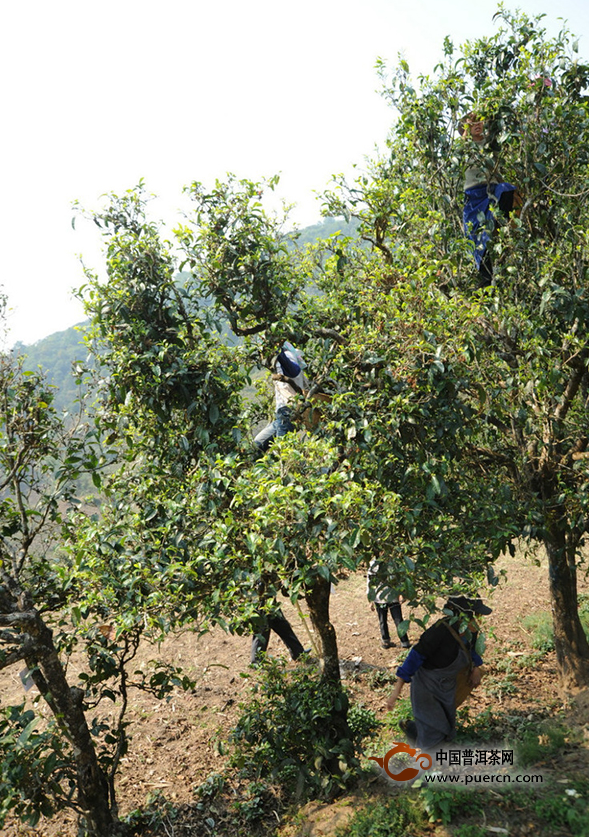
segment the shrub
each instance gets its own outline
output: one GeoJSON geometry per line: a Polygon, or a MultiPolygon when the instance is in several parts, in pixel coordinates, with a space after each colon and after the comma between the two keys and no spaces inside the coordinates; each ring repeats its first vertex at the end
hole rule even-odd
{"type": "Polygon", "coordinates": [[[466,813],[470,815],[482,809],[482,802],[480,797],[463,788],[450,790],[429,785],[424,785],[419,793],[431,822],[440,821],[445,825],[451,823],[457,815],[466,813]]]}
{"type": "Polygon", "coordinates": [[[347,718],[348,723],[354,744],[357,746],[363,740],[367,738],[373,738],[376,734],[379,728],[383,726],[382,722],[378,720],[374,711],[369,709],[361,704],[352,704],[349,708],[347,718]]]}
{"type": "Polygon", "coordinates": [[[516,742],[515,750],[518,766],[526,767],[558,753],[562,750],[566,743],[567,731],[564,727],[553,722],[547,722],[533,727],[524,731],[520,739],[516,742]]]}
{"type": "Polygon", "coordinates": [[[569,828],[576,837],[589,837],[589,808],[584,791],[588,788],[581,788],[581,792],[575,788],[572,782],[573,786],[565,788],[563,792],[542,796],[535,801],[533,808],[535,813],[543,822],[559,828],[569,828]]]}
{"type": "Polygon", "coordinates": [[[427,824],[421,806],[407,795],[400,796],[396,795],[384,802],[373,803],[358,811],[345,827],[337,830],[337,837],[409,837],[423,833],[422,828],[427,824]]]}
{"type": "Polygon", "coordinates": [[[456,739],[457,743],[469,743],[473,741],[483,742],[501,740],[505,731],[505,724],[504,717],[498,715],[492,707],[488,707],[471,718],[468,706],[467,707],[458,710],[458,714],[457,735],[456,739]]]}
{"type": "Polygon", "coordinates": [[[260,670],[260,680],[254,685],[250,701],[241,705],[242,714],[230,737],[233,748],[231,764],[239,769],[242,777],[256,782],[267,781],[277,784],[286,799],[301,800],[320,797],[329,798],[354,781],[359,765],[355,752],[360,740],[376,727],[376,720],[371,712],[360,706],[350,712],[348,724],[348,696],[342,688],[334,688],[319,680],[309,668],[299,667],[287,674],[284,663],[266,659],[260,670]]]}
{"type": "Polygon", "coordinates": [[[368,676],[368,682],[372,689],[380,689],[384,688],[391,689],[396,679],[396,675],[393,671],[389,671],[380,669],[374,669],[368,676]]]}
{"type": "Polygon", "coordinates": [[[10,812],[32,827],[36,826],[41,816],[50,817],[63,806],[75,791],[75,778],[71,766],[71,760],[54,722],[49,723],[46,729],[38,731],[36,727],[38,719],[32,710],[25,710],[25,704],[10,706],[0,709],[0,829],[4,823],[6,816],[10,812]]]}

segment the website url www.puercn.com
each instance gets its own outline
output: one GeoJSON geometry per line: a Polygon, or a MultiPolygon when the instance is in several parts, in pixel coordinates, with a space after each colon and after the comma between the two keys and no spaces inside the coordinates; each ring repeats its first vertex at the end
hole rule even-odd
{"type": "Polygon", "coordinates": [[[506,774],[465,774],[424,773],[421,778],[424,783],[447,783],[463,785],[480,784],[507,784],[511,783],[516,784],[539,784],[543,783],[543,776],[531,774],[514,775],[506,774]]]}

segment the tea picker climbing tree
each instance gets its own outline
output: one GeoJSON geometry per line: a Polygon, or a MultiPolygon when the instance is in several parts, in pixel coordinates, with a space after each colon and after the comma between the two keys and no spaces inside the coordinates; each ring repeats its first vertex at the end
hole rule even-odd
{"type": "MultiPolygon", "coordinates": [[[[199,598],[193,593],[192,618],[221,622],[234,631],[248,631],[260,611],[285,589],[292,599],[306,598],[318,634],[324,677],[340,684],[336,638],[328,616],[330,580],[360,561],[361,549],[353,550],[370,515],[373,492],[367,491],[363,501],[349,472],[324,442],[321,452],[305,445],[306,466],[297,449],[296,435],[274,448],[284,453],[256,464],[248,436],[249,408],[242,395],[253,366],[272,355],[297,325],[289,315],[302,292],[305,276],[275,223],[260,207],[260,185],[231,178],[208,192],[194,183],[195,213],[175,233],[186,257],[175,263],[161,240],[160,228],[147,220],[145,195],[138,189],[116,198],[95,219],[104,231],[107,248],[108,283],[89,273],[84,294],[93,325],[90,343],[105,370],[102,424],[129,463],[113,477],[140,511],[137,538],[148,539],[155,523],[161,550],[181,551],[187,576],[199,580],[199,598]],[[159,526],[165,528],[171,540],[162,541],[159,526]],[[260,581],[264,582],[265,598],[260,601],[260,581]],[[339,501],[332,495],[337,484],[339,501]],[[185,270],[176,276],[175,265],[185,270]]],[[[177,599],[179,609],[185,585],[181,585],[177,599]]],[[[299,333],[306,342],[312,339],[304,331],[299,333]]]]}
{"type": "MultiPolygon", "coordinates": [[[[413,79],[404,60],[392,74],[381,65],[385,93],[396,113],[386,155],[374,163],[372,177],[351,186],[343,182],[327,199],[329,210],[358,217],[360,236],[372,243],[381,265],[370,268],[375,276],[380,273],[383,293],[401,300],[405,283],[419,287],[424,299],[437,294],[449,325],[424,321],[424,342],[436,347],[438,386],[445,377],[448,384],[459,359],[460,377],[454,377],[455,399],[464,409],[465,429],[451,458],[473,463],[472,503],[463,492],[446,498],[458,515],[470,518],[474,543],[510,541],[510,536],[544,544],[547,553],[558,670],[562,684],[569,689],[589,683],[589,647],[578,617],[577,573],[583,562],[582,548],[589,527],[588,462],[589,255],[586,231],[589,225],[589,102],[586,94],[589,65],[579,59],[577,43],[566,29],[550,39],[540,21],[501,9],[496,16],[497,34],[466,44],[457,52],[448,38],[444,43],[445,59],[430,76],[413,79]],[[495,270],[492,286],[480,291],[471,246],[462,229],[463,173],[474,154],[480,167],[496,171],[522,193],[521,212],[496,228],[489,241],[495,270]],[[485,123],[485,144],[478,150],[458,133],[459,121],[472,111],[485,123]],[[458,352],[451,331],[463,337],[463,352],[458,352]],[[476,526],[477,513],[487,521],[487,532],[476,526]]],[[[409,319],[420,307],[410,296],[404,303],[409,319]]],[[[423,427],[425,440],[436,438],[423,427]]]]}
{"type": "MultiPolygon", "coordinates": [[[[261,210],[258,185],[231,179],[207,191],[193,184],[196,211],[176,232],[186,257],[177,264],[192,271],[175,281],[174,262],[162,242],[160,229],[145,218],[145,195],[136,190],[117,198],[96,219],[105,231],[109,283],[90,275],[86,295],[97,353],[106,373],[104,425],[119,441],[129,465],[115,476],[139,511],[137,541],[149,539],[152,524],[170,533],[159,549],[182,550],[185,575],[199,583],[192,617],[225,624],[233,631],[249,631],[261,607],[271,607],[279,593],[306,600],[318,640],[323,677],[339,685],[337,639],[329,618],[330,584],[382,551],[394,555],[407,534],[405,552],[400,558],[399,583],[412,601],[450,584],[455,575],[479,578],[487,553],[464,547],[472,541],[470,524],[448,506],[448,485],[458,492],[472,481],[466,472],[460,489],[458,476],[435,469],[455,448],[453,437],[468,416],[456,397],[455,373],[439,376],[439,350],[422,342],[426,311],[411,321],[397,299],[383,296],[381,273],[369,274],[374,265],[362,252],[349,261],[351,274],[342,276],[340,263],[314,270],[312,262],[287,249],[273,221],[261,210]],[[333,403],[314,432],[321,442],[291,434],[274,444],[270,455],[256,462],[247,438],[248,407],[240,398],[250,370],[262,357],[269,358],[286,336],[304,349],[312,378],[333,393],[333,403]],[[422,426],[436,429],[439,443],[424,447],[422,426]],[[303,291],[313,277],[321,294],[303,291]],[[211,399],[195,409],[194,392],[211,399]],[[189,384],[199,370],[205,389],[189,384]],[[225,273],[231,276],[229,296],[223,291],[225,273]],[[401,324],[407,332],[403,340],[394,338],[401,324]],[[399,501],[399,485],[407,492],[404,504],[399,501]],[[244,342],[229,347],[238,335],[244,342]]],[[[447,312],[432,295],[427,308],[443,324],[447,312]]],[[[182,584],[177,600],[179,608],[185,588],[182,584]]]]}
{"type": "MultiPolygon", "coordinates": [[[[176,231],[186,258],[174,260],[158,226],[147,219],[145,194],[139,189],[111,198],[107,207],[92,218],[104,231],[108,282],[89,272],[83,294],[92,323],[88,343],[97,356],[102,406],[97,416],[98,425],[118,453],[117,468],[105,481],[106,496],[99,525],[81,527],[76,546],[85,566],[103,566],[121,574],[127,561],[140,575],[128,594],[133,604],[125,618],[125,598],[116,587],[104,604],[121,631],[130,631],[145,613],[164,630],[186,626],[204,629],[216,624],[238,633],[250,633],[264,610],[275,608],[276,598],[286,592],[293,602],[305,599],[315,631],[325,694],[333,696],[331,719],[339,751],[354,759],[347,721],[347,703],[342,697],[337,640],[329,617],[330,583],[359,564],[370,525],[375,534],[394,511],[394,497],[386,508],[379,487],[357,479],[328,441],[302,443],[294,433],[274,445],[270,456],[256,460],[249,435],[250,408],[243,394],[252,368],[273,354],[296,325],[290,315],[306,277],[259,204],[259,186],[230,179],[209,193],[194,185],[197,213],[176,231]]],[[[345,771],[342,758],[326,761],[326,770],[345,771]]],[[[303,331],[298,334],[311,346],[311,336],[303,331]]]]}

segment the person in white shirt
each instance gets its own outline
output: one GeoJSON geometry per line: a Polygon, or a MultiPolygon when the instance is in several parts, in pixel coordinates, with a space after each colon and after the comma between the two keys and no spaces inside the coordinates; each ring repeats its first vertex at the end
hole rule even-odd
{"type": "Polygon", "coordinates": [[[297,394],[306,394],[309,389],[309,384],[304,371],[306,367],[302,353],[286,341],[276,359],[276,372],[272,376],[274,385],[275,401],[275,419],[254,437],[254,444],[263,452],[267,451],[274,437],[281,437],[295,429],[291,419],[291,409],[289,405],[297,394]]]}

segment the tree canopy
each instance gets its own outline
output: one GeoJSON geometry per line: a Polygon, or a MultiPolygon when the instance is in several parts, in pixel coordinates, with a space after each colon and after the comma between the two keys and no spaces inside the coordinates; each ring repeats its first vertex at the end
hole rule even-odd
{"type": "MultiPolygon", "coordinates": [[[[395,116],[386,150],[355,184],[338,178],[324,196],[325,213],[354,221],[353,226],[304,249],[263,206],[263,191],[275,185],[227,177],[209,190],[196,181],[188,188],[195,210],[169,235],[149,215],[149,201],[142,184],[89,213],[105,238],[106,281],[89,270],[81,292],[91,322],[86,341],[95,356],[97,406],[89,427],[65,425],[51,408],[51,397],[42,377],[3,357],[0,480],[7,493],[1,507],[0,668],[23,659],[55,716],[61,749],[54,747],[64,780],[39,793],[49,809],[73,793],[93,835],[118,828],[113,779],[127,743],[124,713],[131,685],[163,693],[183,675],[159,668],[149,681],[131,682],[127,667],[142,637],[155,639],[180,626],[204,631],[215,624],[243,633],[283,595],[306,602],[318,641],[322,680],[329,684],[338,736],[349,741],[346,701],[340,700],[337,638],[329,617],[330,586],[378,556],[387,582],[409,602],[432,613],[440,596],[485,590],[495,557],[518,542],[543,543],[547,549],[559,674],[566,688],[588,683],[589,647],[578,616],[576,579],[588,526],[589,430],[587,414],[589,301],[588,212],[589,66],[578,59],[576,42],[566,29],[549,39],[540,21],[500,8],[496,34],[455,48],[446,38],[444,59],[429,76],[413,79],[406,62],[379,71],[395,116]],[[250,383],[273,363],[285,339],[304,351],[312,390],[295,402],[297,431],[277,440],[262,457],[251,445],[251,426],[264,415],[250,383]],[[522,202],[508,220],[494,209],[488,247],[493,263],[493,282],[481,288],[471,241],[463,229],[464,171],[471,162],[516,186],[522,202]],[[122,710],[113,729],[88,727],[84,702],[118,701],[122,710]],[[100,493],[100,512],[81,506],[72,487],[80,471],[88,471],[100,493]],[[90,664],[80,681],[69,684],[62,660],[76,645],[85,649],[90,664]],[[469,113],[485,125],[484,142],[476,146],[457,129],[469,113]],[[322,395],[319,420],[303,423],[318,393],[322,395]],[[31,549],[45,531],[56,539],[54,549],[31,549]]],[[[32,720],[20,708],[4,716],[0,742],[6,752],[32,720]]],[[[32,740],[38,749],[49,745],[47,738],[32,740]]]]}
{"type": "Polygon", "coordinates": [[[494,36],[468,43],[457,54],[449,38],[445,42],[445,59],[430,76],[413,79],[404,60],[392,74],[381,64],[384,92],[397,112],[386,155],[374,163],[374,178],[352,186],[344,183],[327,199],[331,211],[341,210],[360,219],[360,233],[381,255],[392,294],[399,294],[404,283],[420,283],[420,297],[433,290],[445,311],[447,332],[457,336],[448,341],[443,328],[430,320],[427,329],[438,346],[439,373],[448,384],[456,386],[456,398],[470,414],[468,438],[457,445],[462,456],[469,452],[478,459],[479,475],[460,515],[488,519],[488,535],[472,524],[473,538],[491,542],[503,528],[506,539],[521,537],[545,543],[549,558],[557,653],[561,677],[570,684],[587,682],[589,650],[577,617],[576,571],[587,526],[586,484],[587,412],[587,195],[588,65],[579,59],[577,42],[565,28],[553,40],[547,37],[540,20],[501,9],[496,16],[501,28],[494,36]],[[472,246],[461,229],[463,171],[474,154],[477,164],[515,185],[521,196],[521,209],[493,232],[490,244],[495,267],[492,286],[481,291],[473,265],[472,246]],[[459,123],[470,112],[485,124],[485,142],[478,147],[458,133],[459,123]],[[463,352],[456,352],[458,336],[463,340],[463,352]],[[503,508],[507,525],[499,525],[503,508]]]}

